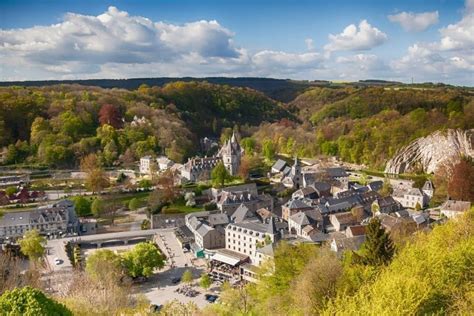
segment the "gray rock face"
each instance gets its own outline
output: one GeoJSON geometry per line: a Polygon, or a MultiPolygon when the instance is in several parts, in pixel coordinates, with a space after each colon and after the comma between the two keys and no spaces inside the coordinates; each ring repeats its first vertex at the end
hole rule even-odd
{"type": "Polygon", "coordinates": [[[419,138],[414,141],[407,146],[403,148],[390,160],[386,163],[385,173],[396,174],[405,173],[409,173],[421,168],[426,173],[434,173],[437,167],[450,160],[461,155],[474,157],[474,129],[468,130],[451,129],[446,131],[437,131],[425,137],[419,138]]]}

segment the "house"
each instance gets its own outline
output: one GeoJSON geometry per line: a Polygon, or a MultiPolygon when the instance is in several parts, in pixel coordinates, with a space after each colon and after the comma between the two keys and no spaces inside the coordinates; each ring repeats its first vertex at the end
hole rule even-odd
{"type": "MultiPolygon", "coordinates": [[[[311,226],[314,228],[318,228],[321,232],[323,229],[323,219],[322,215],[319,210],[311,209],[312,210],[303,211],[296,213],[289,217],[288,222],[288,228],[290,233],[299,236],[303,236],[303,231],[307,226],[311,226]]],[[[306,231],[306,236],[312,230],[308,228],[306,231]]]]}
{"type": "Polygon", "coordinates": [[[441,214],[442,214],[448,218],[454,218],[461,215],[467,211],[471,208],[471,202],[466,201],[450,200],[445,201],[440,207],[440,210],[441,214]]]}
{"type": "Polygon", "coordinates": [[[358,251],[365,240],[365,235],[363,235],[352,237],[345,237],[345,235],[340,236],[338,235],[337,237],[333,237],[330,245],[330,249],[335,252],[336,252],[338,256],[340,256],[346,251],[358,251]]]}
{"type": "Polygon", "coordinates": [[[239,207],[243,204],[252,211],[262,208],[267,208],[273,211],[273,198],[269,195],[265,194],[261,195],[253,195],[250,191],[239,191],[231,192],[223,191],[220,196],[216,204],[218,209],[222,212],[226,213],[229,215],[233,214],[239,207]]]}
{"type": "Polygon", "coordinates": [[[281,160],[283,159],[278,159],[273,165],[271,169],[271,172],[274,173],[278,173],[283,172],[284,169],[288,166],[286,162],[287,161],[281,160]]]}
{"type": "Polygon", "coordinates": [[[386,196],[388,197],[383,197],[375,199],[372,203],[371,208],[371,209],[381,213],[391,213],[399,211],[401,207],[399,203],[391,196],[386,196]]]}
{"type": "Polygon", "coordinates": [[[140,159],[140,163],[139,170],[141,174],[145,174],[148,175],[152,173],[153,159],[151,156],[145,156],[141,158],[140,159]]]}
{"type": "Polygon", "coordinates": [[[267,222],[253,222],[231,223],[225,229],[225,249],[233,251],[248,256],[250,259],[250,263],[259,263],[263,256],[257,252],[258,249],[275,242],[281,238],[280,234],[276,227],[275,220],[273,217],[267,222]]]}
{"type": "Polygon", "coordinates": [[[313,209],[313,206],[311,206],[310,201],[306,202],[302,200],[298,199],[290,199],[289,201],[282,206],[282,218],[287,221],[293,215],[299,212],[313,209]]]}
{"type": "Polygon", "coordinates": [[[345,234],[347,238],[350,238],[360,236],[364,236],[366,233],[366,226],[362,225],[356,225],[354,226],[348,226],[345,231],[345,234]]]}
{"type": "Polygon", "coordinates": [[[315,188],[314,188],[310,186],[302,188],[301,188],[296,191],[292,194],[292,198],[295,199],[305,199],[303,198],[310,199],[316,199],[319,197],[317,192],[316,192],[315,188]]]}
{"type": "Polygon", "coordinates": [[[334,179],[339,181],[348,179],[348,174],[345,169],[338,167],[335,167],[331,168],[327,168],[324,170],[330,178],[334,179]]]}
{"type": "Polygon", "coordinates": [[[372,191],[380,191],[382,189],[383,185],[383,181],[377,180],[379,181],[373,181],[367,184],[367,187],[372,191]]]}
{"type": "Polygon", "coordinates": [[[169,169],[170,168],[174,165],[174,162],[167,157],[165,156],[161,156],[156,159],[157,165],[158,163],[158,168],[160,171],[164,171],[169,169]]]}
{"type": "Polygon", "coordinates": [[[38,230],[41,235],[60,235],[79,232],[79,221],[75,214],[74,205],[70,200],[63,200],[56,203],[40,207],[32,211],[12,212],[5,213],[3,217],[0,218],[0,239],[11,238],[17,238],[23,236],[26,232],[34,229],[38,230]]]}
{"type": "Polygon", "coordinates": [[[344,212],[342,213],[332,214],[329,216],[329,220],[331,224],[332,224],[336,231],[341,231],[345,230],[348,226],[352,226],[357,224],[359,223],[356,217],[350,212],[344,212]]]}
{"type": "Polygon", "coordinates": [[[205,157],[203,158],[197,157],[188,160],[181,169],[181,177],[187,181],[193,182],[206,181],[210,179],[211,173],[215,166],[221,161],[221,157],[205,157]]]}
{"type": "Polygon", "coordinates": [[[407,191],[400,191],[394,192],[393,197],[396,200],[404,207],[415,209],[418,203],[421,208],[426,207],[429,201],[429,197],[425,194],[424,194],[422,190],[418,188],[411,188],[407,191]]]}
{"type": "Polygon", "coordinates": [[[223,192],[234,192],[232,193],[242,192],[246,191],[253,195],[257,196],[258,192],[256,183],[249,183],[245,184],[242,184],[233,186],[229,186],[221,188],[211,188],[209,191],[210,195],[211,196],[209,197],[217,202],[223,192]]]}
{"type": "MultiPolygon", "coordinates": [[[[310,185],[306,186],[304,186],[296,191],[292,194],[292,198],[297,199],[307,198],[308,199],[317,199],[323,197],[327,197],[331,196],[331,185],[327,183],[323,182],[314,182],[310,185]]],[[[304,173],[303,176],[305,175],[304,173]]]]}
{"type": "Polygon", "coordinates": [[[230,221],[227,215],[222,213],[203,211],[205,212],[198,212],[185,215],[185,225],[194,235],[194,240],[197,248],[202,250],[222,248],[225,247],[224,229],[230,221]]]}

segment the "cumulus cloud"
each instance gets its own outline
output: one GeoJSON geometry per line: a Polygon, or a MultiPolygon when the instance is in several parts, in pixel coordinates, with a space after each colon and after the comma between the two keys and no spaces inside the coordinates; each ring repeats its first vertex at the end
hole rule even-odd
{"type": "Polygon", "coordinates": [[[474,0],[468,0],[461,20],[456,23],[452,24],[440,29],[440,40],[435,42],[419,42],[412,45],[407,49],[407,54],[400,58],[391,62],[391,67],[395,72],[415,75],[427,79],[438,78],[438,81],[443,80],[459,80],[468,85],[474,85],[472,74],[474,70],[474,58],[473,54],[474,44],[474,0]]]}
{"type": "Polygon", "coordinates": [[[354,24],[347,26],[342,33],[336,35],[330,34],[329,37],[329,42],[324,48],[328,51],[333,51],[350,50],[354,51],[367,50],[382,44],[388,39],[387,35],[377,28],[370,25],[366,20],[364,20],[359,23],[358,27],[354,24]]]}
{"type": "Polygon", "coordinates": [[[433,12],[414,13],[412,12],[403,12],[393,15],[389,15],[388,18],[391,22],[395,22],[400,24],[404,30],[411,32],[418,32],[426,30],[430,26],[438,23],[439,19],[438,10],[433,12]]]}
{"type": "Polygon", "coordinates": [[[203,20],[177,25],[160,21],[156,22],[144,17],[130,15],[112,6],[102,14],[95,16],[68,13],[60,23],[48,26],[39,26],[23,29],[0,30],[0,55],[4,70],[2,74],[3,80],[64,78],[102,77],[159,76],[184,76],[268,74],[274,76],[291,74],[295,71],[317,66],[322,56],[314,52],[298,54],[267,50],[251,54],[245,49],[236,46],[233,41],[234,33],[224,27],[217,22],[203,20]],[[21,78],[21,67],[29,69],[30,78],[21,78]],[[15,64],[15,68],[7,66],[15,64]]]}

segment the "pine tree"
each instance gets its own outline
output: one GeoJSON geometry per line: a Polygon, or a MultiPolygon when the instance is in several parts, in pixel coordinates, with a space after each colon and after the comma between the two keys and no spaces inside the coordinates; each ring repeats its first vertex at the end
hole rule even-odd
{"type": "Polygon", "coordinates": [[[366,229],[366,239],[363,246],[361,250],[362,255],[361,260],[363,264],[375,266],[383,264],[388,264],[391,260],[394,254],[395,248],[392,240],[389,235],[381,225],[380,218],[374,217],[369,223],[366,229]]]}

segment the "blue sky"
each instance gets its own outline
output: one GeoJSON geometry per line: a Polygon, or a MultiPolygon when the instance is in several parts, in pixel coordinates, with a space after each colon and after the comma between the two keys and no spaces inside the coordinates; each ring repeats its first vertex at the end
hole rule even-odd
{"type": "Polygon", "coordinates": [[[302,79],[354,80],[372,78],[407,81],[412,77],[417,81],[445,82],[472,86],[474,66],[474,1],[439,0],[431,1],[194,1],[22,1],[1,0],[0,5],[0,80],[72,79],[77,78],[113,78],[173,76],[257,76],[302,79]]]}

